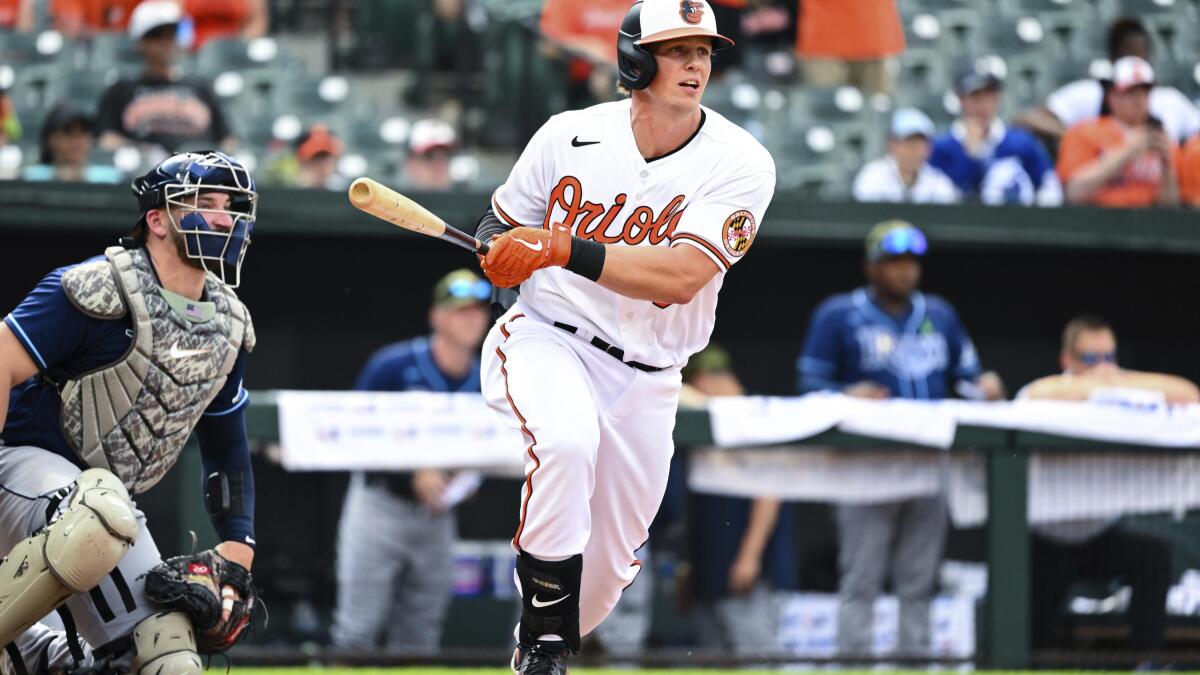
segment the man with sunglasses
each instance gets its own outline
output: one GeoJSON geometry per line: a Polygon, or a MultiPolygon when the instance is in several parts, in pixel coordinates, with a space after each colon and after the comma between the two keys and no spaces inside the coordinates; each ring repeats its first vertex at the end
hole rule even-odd
{"type": "MultiPolygon", "coordinates": [[[[478,481],[477,474],[452,474],[435,468],[408,472],[360,472],[353,475],[344,503],[337,544],[338,599],[333,630],[333,640],[338,647],[372,649],[382,644],[389,650],[432,650],[439,647],[443,622],[452,596],[455,521],[446,493],[452,481],[478,481]]],[[[355,389],[365,391],[480,392],[479,348],[490,322],[488,303],[491,297],[491,285],[469,270],[459,269],[443,277],[435,286],[429,320],[433,334],[388,345],[373,354],[358,378],[355,389]]]]}
{"type": "MultiPolygon", "coordinates": [[[[939,401],[956,392],[967,398],[994,400],[1004,397],[1004,387],[996,373],[982,371],[972,343],[953,308],[942,298],[922,294],[917,288],[921,272],[920,259],[929,249],[923,232],[905,221],[893,220],[878,224],[867,236],[865,271],[869,284],[850,293],[836,295],[822,303],[814,313],[798,366],[798,387],[801,393],[830,390],[868,399],[900,398],[939,401]]],[[[838,651],[847,656],[870,655],[874,604],[889,573],[900,603],[899,652],[917,657],[929,653],[929,610],[948,523],[943,495],[933,493],[887,502],[866,494],[857,502],[842,503],[837,507],[840,582],[839,586],[838,651]]]]}
{"type": "MultiPolygon", "coordinates": [[[[1166,626],[1166,598],[1170,586],[1171,551],[1164,539],[1124,528],[1115,517],[1054,522],[1035,526],[1031,549],[1033,638],[1036,647],[1051,647],[1061,645],[1059,613],[1065,595],[1076,579],[1121,580],[1132,589],[1128,613],[1131,628],[1128,641],[1129,650],[1151,657],[1163,644],[1166,626]]],[[[1117,364],[1117,342],[1111,324],[1100,317],[1085,315],[1070,320],[1064,329],[1060,357],[1061,374],[1041,378],[1021,389],[1017,399],[1077,400],[1143,407],[1200,402],[1200,391],[1192,382],[1174,375],[1126,370],[1117,364]]],[[[1143,665],[1154,667],[1152,660],[1143,665]]]]}
{"type": "MultiPolygon", "coordinates": [[[[162,559],[143,517],[130,498],[155,486],[175,463],[193,430],[199,441],[205,480],[205,505],[221,542],[213,551],[187,556],[203,568],[197,579],[225,569],[236,582],[214,584],[222,596],[202,598],[227,610],[218,631],[253,612],[253,594],[248,572],[254,557],[254,484],[243,414],[249,398],[241,383],[247,354],[255,348],[255,335],[249,313],[234,292],[256,216],[257,192],[247,168],[220,152],[174,155],[132,182],[141,215],[131,235],[95,258],[50,272],[0,324],[0,548],[9,554],[0,565],[0,644],[6,645],[4,672],[43,672],[88,667],[138,673],[199,673],[211,632],[192,615],[151,602],[150,580],[162,559]],[[32,623],[57,608],[67,634],[32,623]],[[78,636],[96,650],[91,655],[80,646],[78,636]]],[[[227,649],[246,626],[231,630],[227,649]]]]}

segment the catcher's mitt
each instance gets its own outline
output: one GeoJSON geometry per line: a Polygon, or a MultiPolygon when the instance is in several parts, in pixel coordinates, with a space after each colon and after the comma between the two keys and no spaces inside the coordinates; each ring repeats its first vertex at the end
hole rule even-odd
{"type": "Polygon", "coordinates": [[[200,653],[217,653],[226,651],[240,639],[251,622],[257,606],[257,597],[250,572],[242,566],[223,557],[213,550],[167,559],[146,573],[145,594],[152,601],[178,609],[188,614],[196,630],[197,648],[200,653]]]}

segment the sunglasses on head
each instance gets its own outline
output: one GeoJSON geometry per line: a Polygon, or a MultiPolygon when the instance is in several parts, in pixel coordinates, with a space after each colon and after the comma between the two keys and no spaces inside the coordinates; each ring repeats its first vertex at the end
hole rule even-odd
{"type": "Polygon", "coordinates": [[[1104,363],[1116,364],[1116,351],[1109,352],[1078,352],[1077,357],[1081,362],[1088,366],[1095,366],[1104,363]]]}
{"type": "Polygon", "coordinates": [[[451,297],[456,298],[468,298],[482,301],[491,299],[491,286],[488,282],[483,280],[471,281],[464,279],[459,279],[450,283],[448,287],[448,292],[451,297]]]}
{"type": "Polygon", "coordinates": [[[885,255],[900,255],[905,254],[924,255],[928,248],[927,241],[923,233],[918,230],[907,227],[901,227],[887,232],[879,242],[878,249],[885,255]]]}

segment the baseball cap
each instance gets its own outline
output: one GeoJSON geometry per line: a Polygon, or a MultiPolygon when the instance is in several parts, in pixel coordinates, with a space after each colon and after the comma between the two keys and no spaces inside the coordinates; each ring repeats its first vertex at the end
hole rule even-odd
{"type": "Polygon", "coordinates": [[[1150,64],[1142,58],[1135,56],[1126,56],[1117,60],[1113,65],[1112,86],[1115,90],[1122,91],[1141,86],[1153,86],[1155,82],[1154,71],[1150,64]]]}
{"type": "Polygon", "coordinates": [[[485,280],[470,270],[465,268],[453,271],[441,278],[435,286],[433,293],[433,304],[438,307],[453,308],[463,307],[478,303],[484,303],[491,299],[491,285],[485,280]]]}
{"type": "Polygon", "coordinates": [[[341,155],[343,151],[343,143],[332,134],[324,124],[319,123],[314,125],[297,139],[295,154],[300,161],[307,161],[321,154],[328,154],[336,157],[341,155]]]}
{"type": "Polygon", "coordinates": [[[891,117],[888,132],[889,137],[895,139],[903,139],[918,135],[931,139],[935,134],[935,126],[931,119],[923,112],[915,108],[902,107],[895,110],[891,117]]]}
{"type": "Polygon", "coordinates": [[[971,94],[982,90],[991,88],[998,89],[1003,88],[1003,78],[991,68],[978,63],[960,72],[956,78],[954,87],[955,93],[961,96],[971,94]]]}
{"type": "Polygon", "coordinates": [[[925,236],[919,229],[906,221],[894,219],[879,223],[871,229],[866,239],[865,246],[867,259],[873,262],[887,256],[895,256],[907,254],[922,256],[927,252],[928,246],[925,236]]]}
{"type": "Polygon", "coordinates": [[[455,148],[457,141],[457,135],[451,126],[440,120],[432,118],[420,120],[414,124],[409,137],[409,149],[414,154],[423,154],[439,148],[450,149],[455,148]]]}
{"type": "Polygon", "coordinates": [[[691,356],[681,373],[682,379],[686,381],[699,374],[726,371],[731,369],[731,359],[728,351],[719,345],[710,343],[705,349],[691,356]]]}
{"type": "Polygon", "coordinates": [[[182,19],[182,12],[178,3],[170,0],[147,0],[137,5],[131,15],[128,26],[129,36],[135,40],[139,40],[155,29],[169,25],[178,25],[182,19]]]}
{"type": "Polygon", "coordinates": [[[636,44],[643,45],[689,36],[702,36],[722,40],[726,43],[720,46],[733,46],[733,40],[718,33],[715,16],[712,8],[706,0],[644,0],[640,13],[641,38],[636,44]]]}

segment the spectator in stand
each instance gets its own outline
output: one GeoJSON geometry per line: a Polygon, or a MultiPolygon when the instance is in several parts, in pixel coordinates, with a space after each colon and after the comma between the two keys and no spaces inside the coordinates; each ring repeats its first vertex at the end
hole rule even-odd
{"type": "Polygon", "coordinates": [[[562,50],[568,60],[569,98],[574,101],[595,100],[609,100],[613,97],[614,87],[613,82],[617,59],[616,42],[613,38],[632,3],[628,0],[592,0],[586,3],[575,0],[547,0],[543,9],[540,26],[542,33],[552,47],[548,53],[553,56],[556,50],[562,50]]]}
{"type": "MultiPolygon", "coordinates": [[[[1074,125],[1106,114],[1105,93],[1112,79],[1085,78],[1066,84],[1055,91],[1048,97],[1045,105],[1028,111],[1017,122],[1045,136],[1057,139],[1074,125]]],[[[1155,85],[1150,94],[1149,105],[1150,113],[1161,122],[1170,137],[1180,144],[1200,132],[1200,109],[1184,94],[1174,87],[1155,85]]],[[[1126,56],[1135,56],[1147,62],[1151,61],[1151,39],[1144,25],[1137,18],[1124,18],[1116,20],[1109,29],[1107,43],[1109,61],[1115,63],[1126,56]]]]}
{"type": "MultiPolygon", "coordinates": [[[[690,595],[695,613],[698,646],[731,650],[738,655],[771,653],[778,648],[778,619],[784,593],[797,587],[791,506],[777,498],[761,497],[753,499],[696,493],[691,493],[688,502],[690,553],[690,595]]],[[[692,356],[682,374],[684,382],[680,397],[682,404],[700,407],[711,397],[744,395],[743,387],[732,370],[729,353],[718,345],[709,345],[706,349],[692,356]]]]}
{"type": "Polygon", "coordinates": [[[332,190],[342,190],[347,188],[350,180],[338,173],[337,163],[343,152],[343,143],[323,124],[315,124],[305,133],[298,138],[296,143],[295,156],[298,166],[295,186],[299,187],[332,190]]]}
{"type": "Polygon", "coordinates": [[[27,32],[33,29],[35,21],[35,11],[34,0],[0,0],[0,30],[23,32],[27,32]]]}
{"type": "MultiPolygon", "coordinates": [[[[874,226],[866,239],[866,287],[828,299],[815,310],[798,365],[798,393],[826,390],[839,391],[854,397],[881,400],[891,398],[934,400],[949,398],[955,391],[970,398],[996,400],[1005,396],[1003,383],[994,372],[983,372],[972,343],[951,305],[937,296],[926,296],[917,289],[927,242],[922,232],[907,222],[894,220],[874,226]]],[[[853,657],[871,654],[874,606],[889,573],[899,604],[899,654],[923,656],[930,652],[930,607],[948,526],[944,494],[930,494],[897,501],[881,501],[868,496],[858,503],[841,503],[837,508],[840,583],[837,637],[839,653],[853,657]]]]}
{"type": "Polygon", "coordinates": [[[436,191],[447,191],[453,186],[453,178],[450,171],[450,160],[457,147],[457,137],[453,128],[439,119],[430,118],[419,121],[413,125],[409,140],[409,152],[405,167],[405,181],[409,187],[419,190],[436,191]]]}
{"type": "Polygon", "coordinates": [[[958,191],[948,176],[928,162],[931,150],[931,140],[935,132],[934,124],[926,114],[914,108],[899,108],[892,113],[888,129],[888,154],[865,164],[854,179],[853,196],[857,201],[872,202],[952,203],[959,201],[958,191]]]}
{"type": "Polygon", "coordinates": [[[1184,203],[1194,207],[1200,207],[1200,134],[1190,140],[1183,149],[1180,161],[1180,184],[1181,198],[1184,203]]]}
{"type": "Polygon", "coordinates": [[[129,35],[136,40],[145,65],[143,73],[136,79],[122,79],[110,86],[100,101],[97,123],[101,147],[111,150],[136,143],[153,156],[217,146],[229,152],[236,144],[225,117],[209,85],[198,81],[181,79],[175,70],[179,56],[177,33],[182,16],[179,5],[171,0],[146,0],[135,8],[129,23],[129,35]]]}
{"type": "Polygon", "coordinates": [[[194,41],[191,46],[193,50],[199,50],[209,41],[214,38],[234,38],[251,39],[267,35],[269,28],[269,12],[266,0],[182,0],[184,13],[191,18],[194,28],[194,41]]]}
{"type": "Polygon", "coordinates": [[[986,60],[980,60],[976,65],[962,72],[956,79],[955,92],[961,104],[961,113],[950,129],[935,139],[929,162],[947,174],[964,196],[991,204],[1011,204],[1057,206],[1062,203],[1062,188],[1049,153],[1038,139],[1024,129],[1007,126],[998,116],[1003,79],[986,60]]]}
{"type": "Polygon", "coordinates": [[[22,134],[22,128],[15,112],[11,97],[7,89],[0,85],[0,147],[19,141],[22,134]]]}
{"type": "Polygon", "coordinates": [[[49,8],[53,27],[69,38],[77,38],[100,32],[125,31],[135,6],[142,0],[51,0],[49,8]]]}
{"type": "MultiPolygon", "coordinates": [[[[1031,552],[1033,641],[1036,647],[1063,646],[1060,613],[1070,587],[1076,580],[1119,581],[1131,588],[1128,616],[1130,626],[1128,648],[1148,659],[1138,670],[1155,668],[1154,655],[1163,645],[1167,620],[1167,596],[1171,583],[1171,552],[1167,542],[1154,536],[1133,531],[1112,518],[1052,522],[1035,526],[1031,552]]],[[[1090,400],[1103,404],[1146,406],[1200,402],[1200,390],[1190,381],[1173,375],[1125,370],[1118,365],[1116,336],[1110,323],[1096,316],[1081,316],[1070,321],[1064,329],[1060,359],[1061,374],[1041,378],[1022,389],[1017,399],[1090,400]]]]}
{"type": "Polygon", "coordinates": [[[69,104],[58,104],[50,110],[43,123],[41,136],[39,164],[26,167],[23,173],[24,181],[54,181],[100,183],[119,183],[123,177],[120,171],[111,165],[95,165],[88,163],[94,140],[93,126],[89,115],[69,104]]]}
{"type": "Polygon", "coordinates": [[[1058,170],[1065,187],[1067,200],[1071,203],[1113,207],[1171,206],[1179,203],[1179,150],[1158,119],[1151,115],[1148,104],[1151,90],[1154,85],[1154,73],[1149,64],[1140,58],[1131,56],[1120,59],[1114,66],[1113,81],[1106,94],[1106,104],[1110,113],[1095,119],[1081,122],[1070,128],[1064,136],[1059,151],[1058,170]]]}
{"type": "Polygon", "coordinates": [[[896,0],[802,0],[799,4],[797,53],[802,58],[805,83],[811,86],[853,85],[869,93],[891,93],[896,71],[895,58],[905,50],[905,41],[896,0]]]}

